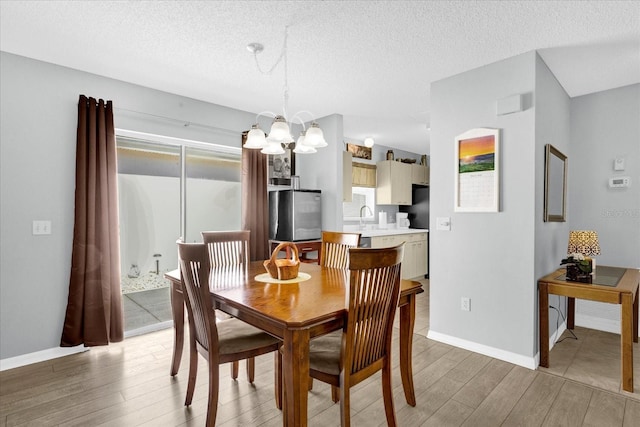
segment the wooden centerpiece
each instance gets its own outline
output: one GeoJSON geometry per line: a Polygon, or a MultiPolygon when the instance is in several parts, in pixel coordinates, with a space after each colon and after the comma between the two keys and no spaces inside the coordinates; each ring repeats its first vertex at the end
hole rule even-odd
{"type": "Polygon", "coordinates": [[[298,254],[298,250],[295,244],[291,242],[282,242],[273,251],[270,259],[264,261],[264,266],[266,270],[272,278],[282,280],[288,280],[296,278],[298,274],[300,262],[298,254]],[[287,254],[287,258],[277,258],[280,251],[284,250],[287,254]]]}

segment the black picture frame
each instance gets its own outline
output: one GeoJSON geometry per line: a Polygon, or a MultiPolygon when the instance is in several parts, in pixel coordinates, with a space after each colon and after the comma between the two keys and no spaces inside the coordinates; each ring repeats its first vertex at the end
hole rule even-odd
{"type": "Polygon", "coordinates": [[[283,154],[269,155],[268,162],[268,177],[270,185],[291,185],[291,176],[295,175],[295,154],[292,150],[296,147],[291,143],[288,147],[284,148],[285,152],[283,154]]]}

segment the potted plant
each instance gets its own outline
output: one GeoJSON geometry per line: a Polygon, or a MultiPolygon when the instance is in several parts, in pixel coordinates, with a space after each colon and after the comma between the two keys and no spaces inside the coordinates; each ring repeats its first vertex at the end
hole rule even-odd
{"type": "Polygon", "coordinates": [[[566,276],[567,280],[588,283],[592,283],[592,263],[590,258],[586,257],[580,253],[571,253],[566,258],[561,261],[561,265],[566,265],[566,276]]]}

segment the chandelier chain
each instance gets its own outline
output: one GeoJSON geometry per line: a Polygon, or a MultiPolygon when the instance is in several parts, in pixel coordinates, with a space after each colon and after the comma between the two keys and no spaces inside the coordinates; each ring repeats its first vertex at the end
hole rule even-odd
{"type": "Polygon", "coordinates": [[[260,51],[254,51],[253,54],[256,67],[259,72],[264,75],[270,75],[280,63],[282,60],[284,63],[284,72],[283,95],[283,116],[287,119],[288,102],[289,98],[288,75],[288,57],[287,53],[288,47],[288,26],[285,26],[283,45],[279,56],[268,71],[264,71],[260,65],[257,56],[260,51]]]}

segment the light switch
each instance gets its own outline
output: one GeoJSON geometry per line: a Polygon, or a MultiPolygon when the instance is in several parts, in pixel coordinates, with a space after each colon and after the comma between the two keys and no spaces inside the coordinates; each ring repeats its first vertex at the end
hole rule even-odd
{"type": "Polygon", "coordinates": [[[446,231],[450,231],[451,229],[451,218],[449,217],[437,217],[436,220],[436,228],[437,230],[446,231]]]}
{"type": "Polygon", "coordinates": [[[617,171],[623,171],[625,168],[625,162],[624,158],[616,158],[614,161],[614,170],[617,171]]]}
{"type": "Polygon", "coordinates": [[[34,220],[32,223],[32,234],[35,235],[50,235],[51,233],[51,221],[49,220],[34,220]]]}

